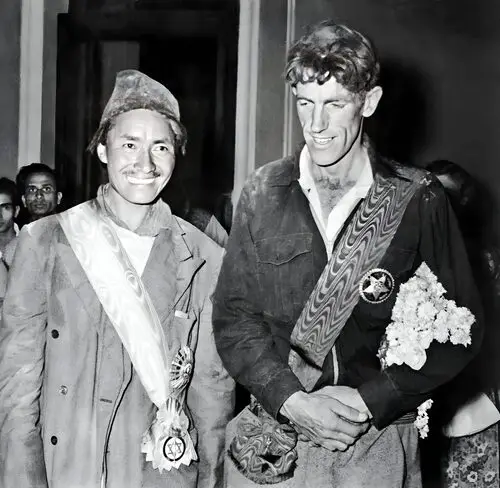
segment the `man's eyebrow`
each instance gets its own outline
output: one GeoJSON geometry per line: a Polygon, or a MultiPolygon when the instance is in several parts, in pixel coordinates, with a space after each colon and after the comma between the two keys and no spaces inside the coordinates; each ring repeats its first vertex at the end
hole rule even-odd
{"type": "MultiPolygon", "coordinates": [[[[350,97],[342,96],[337,96],[339,97],[330,98],[323,101],[324,104],[331,103],[346,102],[346,103],[350,101],[350,97]]],[[[304,96],[299,96],[298,95],[297,100],[304,100],[313,103],[315,101],[304,96]]]]}
{"type": "Polygon", "coordinates": [[[119,138],[135,141],[139,141],[140,139],[139,137],[131,135],[130,134],[124,133],[119,136],[119,138]]]}

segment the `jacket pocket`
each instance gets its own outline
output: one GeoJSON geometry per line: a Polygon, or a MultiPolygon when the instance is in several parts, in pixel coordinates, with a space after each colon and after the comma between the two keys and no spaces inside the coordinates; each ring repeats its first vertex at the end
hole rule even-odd
{"type": "Polygon", "coordinates": [[[296,234],[291,235],[267,238],[255,242],[258,262],[264,264],[269,264],[277,266],[288,263],[298,256],[311,251],[312,245],[312,234],[296,234]]]}
{"type": "Polygon", "coordinates": [[[311,271],[313,267],[312,244],[312,233],[302,233],[266,238],[255,242],[260,284],[264,303],[264,312],[276,317],[292,318],[297,312],[297,307],[302,307],[308,297],[304,295],[304,290],[310,288],[311,271]]]}

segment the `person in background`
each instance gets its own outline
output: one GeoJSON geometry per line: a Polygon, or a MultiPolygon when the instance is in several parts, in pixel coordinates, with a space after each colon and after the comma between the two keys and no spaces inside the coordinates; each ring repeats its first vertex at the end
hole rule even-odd
{"type": "Polygon", "coordinates": [[[218,350],[229,373],[255,398],[228,427],[228,486],[244,487],[272,483],[293,487],[377,488],[420,488],[419,435],[427,435],[427,411],[436,390],[457,375],[480,350],[483,324],[480,302],[458,225],[440,183],[429,172],[383,158],[364,132],[364,120],[374,113],[383,93],[379,81],[379,63],[372,43],[361,33],[329,20],[314,26],[289,49],[285,75],[294,95],[305,142],[297,154],[263,165],[248,179],[240,196],[214,296],[214,333],[218,350]],[[450,314],[441,315],[440,332],[464,333],[456,344],[443,335],[433,341],[437,310],[422,304],[439,303],[443,292],[450,314]],[[391,324],[397,340],[385,334],[391,324]],[[425,293],[413,283],[425,283],[425,293]],[[400,313],[392,315],[397,304],[400,313]]]}
{"type": "Polygon", "coordinates": [[[162,192],[161,198],[171,207],[174,213],[187,221],[203,232],[221,247],[225,247],[227,243],[228,235],[225,229],[218,220],[214,214],[204,208],[192,205],[191,200],[184,184],[180,181],[175,180],[171,188],[166,191],[162,192]]]}
{"type": "MultiPolygon", "coordinates": [[[[21,230],[4,301],[0,333],[0,486],[23,488],[172,488],[222,488],[225,426],[234,413],[234,382],[223,367],[212,336],[211,301],[224,250],[195,227],[174,215],[159,196],[175,168],[176,155],[183,153],[187,137],[176,98],[167,88],[139,71],[129,70],[118,72],[114,89],[102,115],[100,124],[89,147],[106,166],[109,182],[98,189],[97,197],[61,213],[33,221],[21,230]]],[[[52,180],[28,180],[40,190],[54,184],[52,180]]]]}
{"type": "MultiPolygon", "coordinates": [[[[482,299],[485,316],[485,337],[479,355],[447,389],[442,406],[444,418],[459,405],[474,397],[479,392],[485,392],[497,410],[500,409],[499,393],[500,389],[500,363],[498,351],[500,350],[500,247],[491,230],[492,224],[492,216],[484,192],[477,181],[459,165],[448,160],[440,159],[427,164],[425,168],[436,176],[443,185],[458,220],[465,242],[468,255],[482,299]]],[[[423,451],[423,469],[428,479],[425,486],[429,488],[463,488],[471,486],[485,488],[500,485],[500,423],[496,422],[488,428],[478,427],[480,431],[474,434],[448,438],[439,438],[439,428],[434,429],[431,438],[423,451]]],[[[485,413],[473,413],[475,417],[485,420],[485,413]]]]}
{"type": "Polygon", "coordinates": [[[37,220],[46,216],[54,214],[61,202],[62,197],[62,193],[58,188],[57,179],[54,170],[45,164],[37,163],[32,163],[21,168],[16,177],[16,182],[22,201],[24,209],[22,213],[21,226],[37,220]]]}
{"type": "Polygon", "coordinates": [[[19,213],[19,206],[17,194],[17,190],[15,182],[3,176],[0,180],[0,255],[2,260],[9,266],[15,250],[15,241],[19,231],[18,227],[15,220],[19,213]]]}

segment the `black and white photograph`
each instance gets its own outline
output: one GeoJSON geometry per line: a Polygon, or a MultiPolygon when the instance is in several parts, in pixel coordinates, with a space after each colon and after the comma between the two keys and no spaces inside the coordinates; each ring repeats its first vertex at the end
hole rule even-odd
{"type": "Polygon", "coordinates": [[[0,0],[0,488],[500,488],[500,164],[500,13],[498,0],[0,0]]]}

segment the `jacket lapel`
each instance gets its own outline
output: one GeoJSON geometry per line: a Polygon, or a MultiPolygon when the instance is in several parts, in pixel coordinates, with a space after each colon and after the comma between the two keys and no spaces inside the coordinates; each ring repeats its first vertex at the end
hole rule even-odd
{"type": "MultiPolygon", "coordinates": [[[[184,238],[185,234],[174,217],[172,227],[162,229],[155,240],[154,244],[142,276],[143,283],[159,316],[161,323],[165,324],[177,305],[182,306],[182,310],[186,312],[184,303],[191,284],[196,273],[204,264],[205,260],[194,256],[184,238]]],[[[81,300],[92,322],[100,334],[98,318],[102,311],[102,307],[82,267],[70,246],[65,234],[61,230],[61,234],[57,248],[57,253],[67,274],[70,286],[81,300]]]]}
{"type": "Polygon", "coordinates": [[[184,234],[174,217],[171,228],[163,229],[156,239],[142,277],[144,285],[149,294],[160,319],[163,324],[188,292],[194,276],[201,266],[205,263],[204,259],[194,257],[184,238],[184,234]]]}
{"type": "Polygon", "coordinates": [[[90,318],[90,322],[96,327],[98,333],[101,333],[100,326],[101,322],[99,318],[102,308],[96,294],[76,256],[70,246],[63,232],[60,241],[56,246],[56,251],[61,263],[65,270],[71,287],[82,302],[86,311],[90,318]]]}

